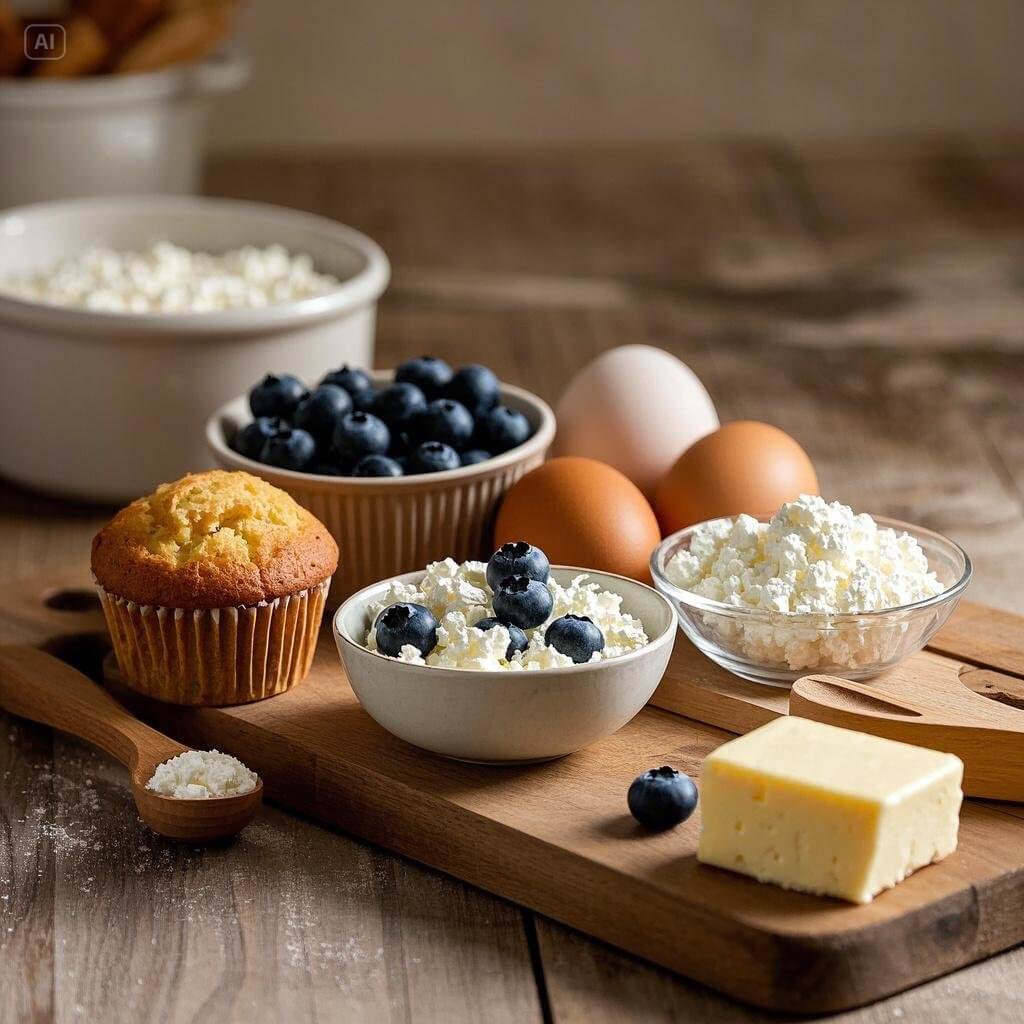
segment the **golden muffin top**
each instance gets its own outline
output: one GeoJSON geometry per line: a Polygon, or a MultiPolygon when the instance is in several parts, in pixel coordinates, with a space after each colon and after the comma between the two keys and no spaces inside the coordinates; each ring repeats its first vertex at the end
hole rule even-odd
{"type": "Polygon", "coordinates": [[[140,604],[184,608],[212,608],[256,604],[313,587],[334,573],[338,560],[338,547],[324,526],[285,492],[248,473],[217,470],[190,475],[158,487],[154,494],[138,499],[119,512],[92,541],[92,570],[99,584],[112,593],[140,604]]]}

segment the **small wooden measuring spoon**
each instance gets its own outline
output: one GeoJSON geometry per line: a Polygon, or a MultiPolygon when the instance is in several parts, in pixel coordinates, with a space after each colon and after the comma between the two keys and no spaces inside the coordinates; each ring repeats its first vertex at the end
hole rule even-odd
{"type": "Polygon", "coordinates": [[[154,832],[171,839],[200,844],[234,836],[254,818],[262,798],[262,781],[258,780],[254,790],[241,795],[200,799],[181,799],[158,794],[145,787],[158,765],[190,749],[142,723],[118,703],[108,692],[71,666],[36,647],[0,645],[0,708],[19,716],[71,733],[97,746],[130,769],[134,801],[141,817],[154,832]]]}

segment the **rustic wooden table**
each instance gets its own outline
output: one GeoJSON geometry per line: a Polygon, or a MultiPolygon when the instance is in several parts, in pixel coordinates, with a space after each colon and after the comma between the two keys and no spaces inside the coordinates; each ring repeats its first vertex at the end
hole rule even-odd
{"type": "MultiPolygon", "coordinates": [[[[355,225],[382,242],[396,270],[379,319],[378,363],[386,366],[423,351],[488,362],[504,377],[554,400],[577,367],[608,346],[642,340],[680,354],[706,382],[723,417],[768,419],[800,438],[816,462],[824,493],[863,508],[920,522],[961,540],[976,560],[974,599],[1021,611],[1024,601],[1024,142],[949,142],[801,149],[756,144],[552,151],[222,159],[210,170],[209,191],[307,208],[355,225]]],[[[60,735],[6,717],[0,751],[0,1021],[235,1021],[758,1021],[770,1018],[446,877],[272,807],[230,848],[200,851],[159,842],[135,819],[124,773],[88,749],[60,735]]],[[[1018,949],[839,1019],[859,1022],[1024,1022],[1024,951],[1018,949]]],[[[0,571],[5,579],[86,558],[88,539],[110,510],[72,505],[3,486],[0,490],[0,571]]]]}

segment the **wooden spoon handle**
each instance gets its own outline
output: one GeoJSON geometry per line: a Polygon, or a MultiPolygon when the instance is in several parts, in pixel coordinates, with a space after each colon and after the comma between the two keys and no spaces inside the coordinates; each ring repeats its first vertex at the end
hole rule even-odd
{"type": "Polygon", "coordinates": [[[141,752],[154,764],[176,755],[186,749],[135,718],[97,684],[74,668],[45,652],[33,647],[12,645],[0,647],[0,707],[11,713],[73,734],[92,743],[134,771],[139,764],[141,752]]]}

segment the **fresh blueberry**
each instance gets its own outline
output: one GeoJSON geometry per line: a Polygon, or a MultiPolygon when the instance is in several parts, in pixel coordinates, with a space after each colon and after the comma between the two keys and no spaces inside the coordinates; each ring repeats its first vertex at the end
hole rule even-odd
{"type": "Polygon", "coordinates": [[[338,369],[328,373],[320,383],[337,385],[346,391],[350,397],[355,410],[366,411],[371,405],[374,395],[374,386],[372,380],[365,371],[345,364],[338,369]]]}
{"type": "Polygon", "coordinates": [[[339,421],[353,409],[352,401],[348,393],[338,385],[324,384],[319,386],[301,401],[295,411],[293,421],[295,426],[310,433],[321,447],[328,448],[339,421]]]}
{"type": "Polygon", "coordinates": [[[520,575],[546,584],[550,573],[550,562],[543,551],[523,541],[505,543],[491,556],[486,569],[486,579],[492,591],[496,591],[505,578],[520,575]]]}
{"type": "Polygon", "coordinates": [[[353,465],[366,455],[382,455],[387,452],[390,442],[390,434],[386,425],[376,417],[364,411],[355,411],[344,416],[338,424],[333,437],[333,449],[339,460],[344,464],[353,465]]]}
{"type": "Polygon", "coordinates": [[[496,454],[500,454],[525,442],[531,435],[532,429],[528,420],[523,414],[506,406],[499,405],[483,415],[477,422],[477,432],[480,444],[496,454]]]}
{"type": "Polygon", "coordinates": [[[418,446],[409,457],[407,469],[408,474],[415,474],[439,472],[459,468],[460,464],[458,453],[448,445],[435,441],[429,441],[418,446]]]}
{"type": "Polygon", "coordinates": [[[285,427],[266,440],[260,455],[259,461],[267,465],[289,470],[304,471],[312,462],[316,453],[316,445],[314,439],[306,430],[285,427]]]}
{"type": "Polygon", "coordinates": [[[496,375],[488,368],[479,364],[469,364],[456,371],[444,389],[444,396],[459,402],[467,408],[474,417],[478,417],[495,407],[500,400],[500,383],[496,375]]]}
{"type": "Polygon", "coordinates": [[[248,459],[259,460],[264,444],[268,439],[287,426],[284,420],[277,417],[258,417],[236,431],[232,443],[234,450],[248,459]]]}
{"type": "Polygon", "coordinates": [[[375,620],[376,641],[379,650],[390,657],[398,657],[403,646],[410,645],[415,647],[424,658],[433,650],[437,642],[437,622],[431,611],[422,605],[414,603],[396,603],[382,610],[375,620]]]}
{"type": "Polygon", "coordinates": [[[604,649],[605,639],[600,629],[589,617],[568,614],[552,622],[545,633],[545,643],[571,659],[576,665],[589,662],[593,654],[604,649]]]}
{"type": "Polygon", "coordinates": [[[413,416],[409,424],[410,431],[420,442],[429,441],[439,441],[459,450],[467,446],[474,432],[474,419],[467,409],[460,403],[450,399],[438,399],[433,401],[423,410],[413,416]]]}
{"type": "Polygon", "coordinates": [[[307,393],[305,386],[296,377],[286,374],[269,374],[249,392],[249,405],[254,417],[279,417],[290,420],[297,406],[307,393]]]}
{"type": "Polygon", "coordinates": [[[396,460],[385,455],[372,454],[365,456],[357,462],[353,468],[351,475],[355,477],[396,477],[404,475],[402,467],[396,460]]]}
{"type": "Polygon", "coordinates": [[[639,822],[649,828],[658,830],[670,828],[688,819],[696,808],[698,801],[698,789],[689,776],[669,766],[663,766],[644,772],[633,781],[628,790],[627,801],[630,812],[639,822]]]}
{"type": "Polygon", "coordinates": [[[503,623],[517,626],[523,630],[535,628],[544,622],[551,613],[553,606],[553,598],[546,585],[523,575],[513,575],[502,580],[497,591],[493,595],[492,605],[496,617],[503,623]]]}
{"type": "Polygon", "coordinates": [[[523,631],[517,626],[500,622],[497,617],[488,617],[475,622],[475,627],[483,631],[487,631],[499,625],[508,630],[510,639],[505,656],[506,660],[512,660],[513,655],[518,652],[526,652],[528,645],[528,639],[523,631]]]}
{"type": "Polygon", "coordinates": [[[418,386],[428,399],[437,398],[453,376],[451,368],[445,361],[432,356],[426,355],[403,362],[395,371],[395,381],[410,383],[418,386]]]}
{"type": "Polygon", "coordinates": [[[412,416],[426,409],[427,401],[421,389],[414,384],[399,382],[391,385],[377,394],[371,407],[373,413],[386,423],[393,432],[403,427],[412,416]]]}
{"type": "Polygon", "coordinates": [[[492,459],[492,454],[482,449],[471,449],[460,453],[460,461],[462,466],[475,465],[492,459]]]}

